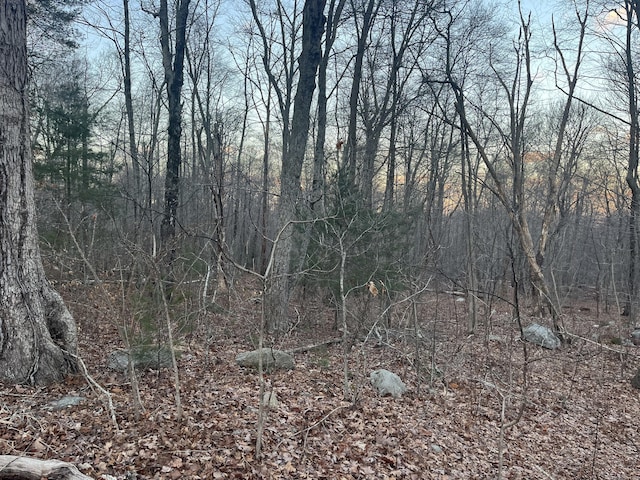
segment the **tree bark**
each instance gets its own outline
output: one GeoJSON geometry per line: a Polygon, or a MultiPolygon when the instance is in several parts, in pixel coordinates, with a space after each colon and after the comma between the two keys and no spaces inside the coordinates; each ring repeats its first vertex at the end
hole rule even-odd
{"type": "Polygon", "coordinates": [[[374,18],[381,3],[376,0],[367,0],[367,4],[363,13],[362,26],[360,27],[357,22],[356,7],[352,0],[351,3],[354,14],[355,25],[358,36],[357,47],[355,57],[353,77],[350,93],[349,102],[349,115],[347,139],[345,144],[343,157],[345,165],[340,165],[346,186],[349,188],[355,184],[357,160],[357,123],[358,99],[362,77],[364,55],[369,41],[369,33],[372,27],[374,18]]]}
{"type": "Polygon", "coordinates": [[[639,254],[638,235],[639,227],[638,222],[640,218],[640,182],[638,177],[639,155],[639,141],[640,115],[638,110],[636,76],[634,66],[632,37],[634,25],[633,19],[634,8],[637,14],[637,2],[632,2],[628,0],[625,4],[627,23],[626,27],[625,62],[627,79],[629,123],[629,139],[628,162],[626,176],[626,181],[631,193],[631,202],[629,216],[629,262],[628,285],[629,293],[625,312],[629,317],[629,324],[634,325],[639,314],[638,309],[638,263],[640,259],[639,254]]]}
{"type": "Polygon", "coordinates": [[[123,81],[125,100],[125,105],[127,120],[129,147],[133,177],[134,189],[133,196],[134,200],[133,204],[134,210],[134,221],[138,222],[138,212],[140,205],[139,197],[141,190],[141,177],[135,131],[134,112],[132,96],[131,52],[130,49],[130,27],[129,0],[123,0],[124,28],[123,75],[123,81]]]}
{"type": "MultiPolygon", "coordinates": [[[[167,162],[165,182],[165,207],[164,216],[161,227],[161,239],[165,247],[174,240],[179,193],[179,179],[182,160],[181,155],[182,111],[181,94],[183,82],[183,72],[186,42],[186,26],[190,0],[180,0],[176,5],[175,48],[173,54],[171,51],[167,0],[161,0],[160,5],[159,17],[161,32],[161,43],[163,63],[168,102],[168,139],[167,162]]],[[[171,254],[168,262],[172,260],[171,254]]]]}
{"type": "Polygon", "coordinates": [[[325,151],[325,145],[327,126],[327,72],[333,46],[337,36],[337,32],[346,0],[330,0],[327,17],[324,52],[318,68],[317,133],[314,154],[314,162],[310,210],[318,213],[324,211],[325,175],[326,164],[325,151]]]}
{"type": "Polygon", "coordinates": [[[294,101],[294,109],[291,127],[290,141],[282,160],[281,175],[281,189],[278,207],[278,231],[282,231],[279,242],[274,245],[274,268],[269,283],[266,308],[268,329],[282,331],[288,323],[288,309],[289,297],[292,284],[290,275],[291,257],[294,245],[292,221],[296,219],[296,209],[301,196],[301,185],[300,181],[309,133],[311,104],[316,85],[316,74],[321,58],[321,40],[324,32],[325,20],[323,13],[326,0],[306,0],[303,11],[302,50],[299,59],[299,79],[294,101]]]}
{"type": "Polygon", "coordinates": [[[26,36],[26,5],[24,0],[6,0],[0,3],[0,109],[0,383],[20,383],[45,384],[61,380],[64,375],[75,370],[75,362],[72,356],[77,353],[77,333],[75,323],[60,297],[46,280],[39,250],[36,224],[28,102],[26,36]]]}

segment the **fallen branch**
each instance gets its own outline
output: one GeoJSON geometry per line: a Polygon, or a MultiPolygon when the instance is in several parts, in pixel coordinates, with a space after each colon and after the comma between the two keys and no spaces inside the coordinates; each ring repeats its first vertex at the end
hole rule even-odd
{"type": "Polygon", "coordinates": [[[621,350],[617,348],[610,347],[600,342],[592,340],[583,336],[578,335],[570,333],[566,331],[562,333],[569,337],[583,341],[597,346],[603,349],[616,353],[620,355],[624,355],[633,357],[640,358],[639,354],[632,352],[633,348],[631,349],[621,350]]]}
{"type": "Polygon", "coordinates": [[[88,372],[88,370],[82,358],[69,352],[65,352],[69,355],[75,359],[78,363],[81,368],[83,374],[88,382],[92,388],[95,387],[106,397],[108,406],[110,412],[111,420],[116,430],[120,431],[119,430],[112,398],[110,393],[105,389],[96,381],[94,380],[88,372]]]}
{"type": "Polygon", "coordinates": [[[300,353],[315,349],[321,347],[342,342],[343,338],[336,338],[328,340],[316,344],[308,345],[299,347],[285,351],[290,354],[296,353],[300,353]]]}
{"type": "Polygon", "coordinates": [[[73,465],[66,462],[55,460],[43,460],[34,458],[9,455],[0,455],[0,479],[11,479],[40,480],[43,478],[53,478],[61,480],[92,480],[92,478],[83,474],[73,465]]]}

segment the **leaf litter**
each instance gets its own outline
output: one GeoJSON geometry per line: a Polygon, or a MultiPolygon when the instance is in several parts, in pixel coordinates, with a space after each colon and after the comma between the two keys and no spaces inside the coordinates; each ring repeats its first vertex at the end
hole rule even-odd
{"type": "MultiPolygon", "coordinates": [[[[349,353],[351,382],[359,391],[355,402],[344,400],[342,370],[344,350],[339,343],[319,351],[297,353],[295,370],[265,374],[267,390],[277,394],[278,406],[266,411],[261,459],[255,453],[259,400],[258,373],[237,367],[234,356],[251,348],[260,309],[252,298],[237,298],[233,316],[211,315],[213,338],[207,341],[194,333],[181,347],[183,354],[179,362],[184,417],[177,419],[172,373],[167,370],[137,372],[144,413],[135,410],[128,377],[107,369],[105,352],[123,347],[115,325],[107,319],[115,314],[107,305],[91,309],[83,305],[100,305],[100,297],[88,287],[78,294],[76,285],[73,293],[62,291],[81,327],[80,353],[94,379],[112,394],[119,430],[112,424],[104,399],[79,376],[47,388],[0,386],[0,451],[6,454],[64,460],[75,464],[86,476],[109,479],[293,479],[318,478],[347,479],[484,479],[501,477],[507,479],[627,479],[637,477],[640,451],[640,392],[630,387],[629,379],[640,365],[640,348],[593,339],[593,325],[607,323],[586,313],[566,315],[565,325],[581,337],[556,352],[528,346],[527,376],[523,378],[523,354],[521,341],[506,308],[472,337],[463,332],[464,321],[452,299],[448,312],[440,303],[438,324],[423,324],[424,331],[438,331],[437,336],[417,345],[411,338],[385,344],[356,342],[349,353]],[[374,368],[387,368],[399,374],[410,389],[401,399],[376,396],[366,380],[374,368]],[[59,410],[47,408],[50,402],[66,396],[84,397],[81,403],[59,410]],[[503,429],[502,454],[500,450],[500,427],[514,420],[512,428],[503,429]],[[524,401],[522,417],[516,417],[524,401]]],[[[328,325],[301,326],[274,347],[287,349],[337,336],[328,325]]],[[[611,326],[623,321],[612,315],[606,319],[611,326]]],[[[435,318],[430,312],[424,312],[423,318],[435,318]]]]}

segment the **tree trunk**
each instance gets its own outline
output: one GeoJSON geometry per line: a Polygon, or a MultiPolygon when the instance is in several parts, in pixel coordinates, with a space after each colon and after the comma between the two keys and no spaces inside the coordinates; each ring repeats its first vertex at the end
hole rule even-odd
{"type": "Polygon", "coordinates": [[[380,4],[377,0],[368,0],[363,15],[362,26],[358,25],[357,20],[357,15],[354,15],[355,26],[358,34],[357,48],[355,56],[353,78],[350,92],[349,103],[349,115],[347,139],[344,148],[343,160],[346,165],[340,165],[346,184],[349,188],[355,184],[357,157],[357,123],[358,101],[362,79],[363,61],[366,50],[369,40],[369,35],[375,15],[380,4]]]}
{"type": "Polygon", "coordinates": [[[640,182],[638,176],[639,157],[638,146],[640,121],[636,94],[636,76],[634,67],[632,35],[634,26],[633,17],[634,2],[626,1],[625,5],[627,18],[626,41],[626,67],[628,96],[629,126],[629,146],[628,163],[626,175],[626,181],[632,193],[629,217],[629,264],[628,285],[629,293],[625,312],[629,317],[629,324],[634,325],[638,317],[638,264],[639,260],[638,229],[638,221],[640,217],[640,182]]]}
{"type": "Polygon", "coordinates": [[[325,21],[323,13],[326,0],[306,0],[303,11],[302,50],[299,59],[299,79],[294,101],[294,109],[288,146],[282,160],[280,201],[278,207],[278,231],[282,233],[273,247],[275,251],[273,255],[273,272],[269,281],[266,310],[268,329],[282,331],[288,322],[288,307],[290,291],[292,286],[290,274],[291,256],[294,246],[292,221],[296,219],[296,210],[300,195],[301,184],[300,180],[309,132],[311,103],[316,86],[316,74],[321,58],[321,41],[324,30],[325,21]]]}
{"type": "Polygon", "coordinates": [[[24,0],[6,0],[0,3],[0,102],[0,383],[22,383],[45,384],[61,380],[65,374],[75,370],[74,356],[77,348],[77,335],[75,323],[59,295],[54,291],[46,280],[40,256],[36,226],[28,104],[26,40],[26,6],[24,0]]]}
{"type": "Polygon", "coordinates": [[[467,329],[468,333],[474,333],[477,325],[477,309],[478,279],[476,263],[477,253],[476,243],[474,242],[475,226],[475,213],[476,215],[474,190],[473,186],[474,178],[477,178],[477,169],[473,168],[469,146],[469,140],[465,130],[461,130],[461,145],[462,149],[461,166],[461,178],[465,219],[466,273],[466,293],[468,310],[467,313],[467,329]]]}
{"type": "MultiPolygon", "coordinates": [[[[130,50],[130,29],[129,0],[123,0],[124,26],[124,55],[122,69],[123,67],[123,81],[128,132],[129,148],[133,177],[133,186],[134,190],[132,193],[134,200],[133,204],[134,210],[134,220],[137,224],[139,214],[138,211],[140,206],[141,178],[140,167],[135,132],[134,113],[132,97],[131,53],[130,50]]],[[[136,224],[136,235],[138,229],[136,224]]]]}
{"type": "MultiPolygon", "coordinates": [[[[261,274],[265,273],[267,268],[268,246],[268,227],[269,205],[269,181],[270,159],[269,151],[270,147],[271,115],[271,97],[270,92],[267,98],[266,118],[264,124],[264,150],[262,162],[262,187],[260,203],[261,212],[260,219],[260,230],[261,234],[260,245],[260,266],[259,270],[261,274]]],[[[270,85],[269,90],[272,90],[270,85]]]]}
{"type": "Polygon", "coordinates": [[[176,5],[175,48],[172,55],[170,45],[170,40],[168,10],[167,0],[161,0],[159,16],[161,31],[161,42],[163,62],[168,102],[168,139],[167,164],[165,182],[165,209],[161,229],[161,239],[165,247],[169,247],[169,264],[173,258],[171,245],[175,235],[176,219],[179,194],[179,176],[181,164],[181,153],[182,113],[181,94],[183,82],[183,71],[186,42],[186,25],[189,8],[189,0],[180,0],[176,5]]]}
{"type": "Polygon", "coordinates": [[[333,45],[337,36],[337,31],[346,0],[331,0],[328,9],[324,52],[318,68],[317,134],[314,155],[314,164],[310,207],[311,211],[318,213],[324,211],[325,175],[326,162],[325,155],[325,145],[327,126],[327,72],[333,45]]]}

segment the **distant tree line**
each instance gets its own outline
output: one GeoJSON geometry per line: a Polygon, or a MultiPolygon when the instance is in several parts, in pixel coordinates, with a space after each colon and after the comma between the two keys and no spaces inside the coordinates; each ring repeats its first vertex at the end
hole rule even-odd
{"type": "MultiPolygon", "coordinates": [[[[372,281],[391,296],[429,278],[469,294],[468,328],[473,331],[478,321],[479,303],[511,298],[514,287],[528,296],[533,307],[553,318],[556,328],[563,303],[570,295],[590,295],[602,309],[616,309],[637,319],[640,188],[638,178],[638,6],[629,0],[603,5],[574,0],[552,17],[538,17],[516,4],[499,13],[487,2],[351,0],[155,2],[96,2],[83,7],[79,48],[40,49],[32,73],[32,131],[42,236],[60,280],[77,276],[82,263],[69,252],[74,233],[98,270],[128,276],[142,254],[165,262],[163,281],[206,280],[207,295],[220,303],[242,269],[263,274],[273,262],[265,289],[268,327],[280,331],[290,327],[289,302],[298,285],[323,291],[337,302],[340,278],[351,288],[363,288],[372,281]],[[338,275],[342,258],[346,276],[338,275]]],[[[32,45],[44,44],[41,30],[33,30],[32,45]]]]}

